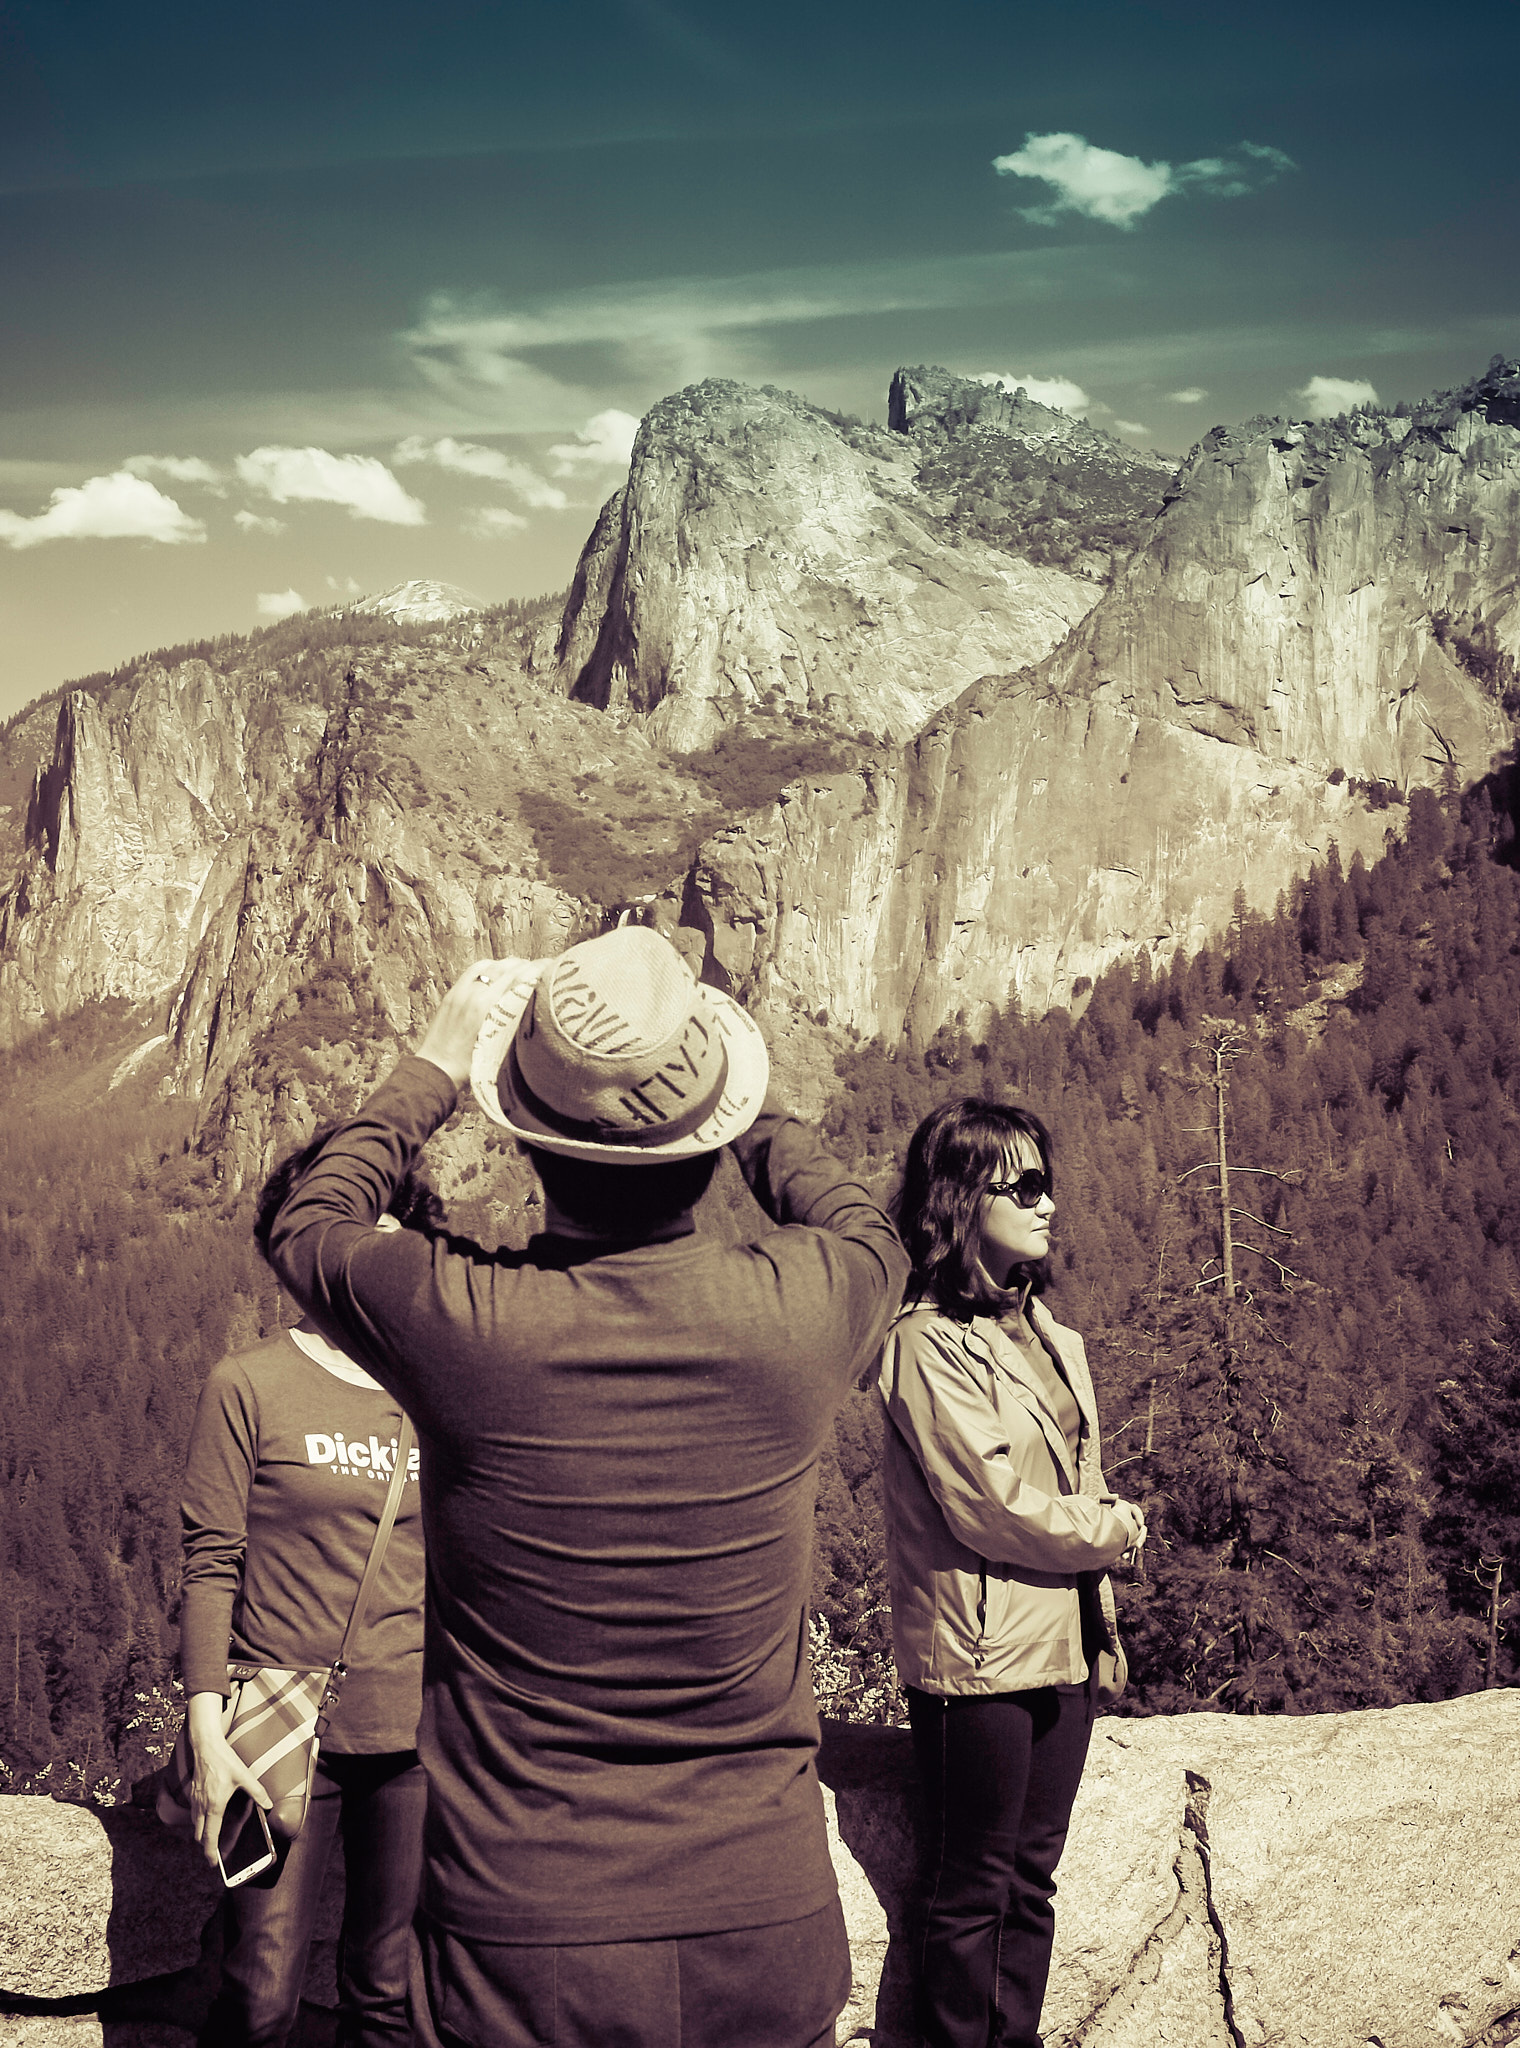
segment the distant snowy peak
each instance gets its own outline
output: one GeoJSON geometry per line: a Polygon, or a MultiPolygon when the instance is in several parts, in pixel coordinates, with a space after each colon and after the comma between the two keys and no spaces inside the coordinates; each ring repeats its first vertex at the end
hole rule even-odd
{"type": "Polygon", "coordinates": [[[483,601],[454,585],[434,580],[411,579],[380,593],[366,597],[345,608],[354,613],[389,616],[402,624],[440,623],[483,609],[483,601]]]}

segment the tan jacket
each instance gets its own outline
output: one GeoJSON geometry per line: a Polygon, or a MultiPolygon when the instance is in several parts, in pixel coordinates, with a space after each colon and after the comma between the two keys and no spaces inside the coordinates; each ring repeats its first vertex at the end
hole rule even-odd
{"type": "Polygon", "coordinates": [[[1082,1418],[1075,1468],[1064,1433],[1039,1387],[1028,1378],[1020,1352],[993,1320],[979,1316],[963,1326],[931,1306],[909,1307],[895,1322],[883,1350],[879,1386],[887,1417],[884,1478],[894,1645],[899,1676],[918,1689],[947,1695],[1000,1693],[1085,1679],[1084,1620],[1089,1648],[1118,1651],[1112,1596],[1104,1572],[1129,1546],[1130,1528],[1112,1509],[1102,1472],[1095,1400],[1082,1340],[1031,1300],[1028,1319],[1059,1360],[1082,1418]]]}

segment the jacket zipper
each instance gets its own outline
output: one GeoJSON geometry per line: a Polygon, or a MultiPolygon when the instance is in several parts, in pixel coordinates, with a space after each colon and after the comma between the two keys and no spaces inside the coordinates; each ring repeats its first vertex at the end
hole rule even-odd
{"type": "MultiPolygon", "coordinates": [[[[974,1669],[979,1671],[987,1657],[986,1641],[988,1602],[988,1568],[986,1559],[979,1559],[979,1590],[977,1610],[978,1636],[972,1659],[974,1669]]],[[[996,1414],[999,1409],[995,1361],[989,1350],[984,1347],[984,1359],[988,1381],[988,1397],[996,1414]]],[[[967,1339],[973,1334],[968,1325],[966,1332],[967,1339]]]]}

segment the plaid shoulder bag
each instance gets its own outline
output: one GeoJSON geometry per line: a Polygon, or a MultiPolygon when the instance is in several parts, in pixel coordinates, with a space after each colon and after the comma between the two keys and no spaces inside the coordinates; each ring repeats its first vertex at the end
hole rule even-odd
{"type": "MultiPolygon", "coordinates": [[[[361,1629],[398,1511],[415,1434],[410,1419],[403,1413],[388,1491],[366,1565],[336,1657],[330,1667],[293,1671],[239,1661],[228,1664],[229,1697],[223,1713],[222,1730],[231,1747],[261,1782],[273,1801],[266,1818],[273,1835],[287,1844],[295,1840],[304,1824],[320,1743],[340,1698],[349,1648],[361,1629]]],[[[190,1790],[195,1766],[186,1717],[171,1757],[158,1774],[153,1800],[159,1819],[177,1833],[193,1834],[190,1790]]]]}

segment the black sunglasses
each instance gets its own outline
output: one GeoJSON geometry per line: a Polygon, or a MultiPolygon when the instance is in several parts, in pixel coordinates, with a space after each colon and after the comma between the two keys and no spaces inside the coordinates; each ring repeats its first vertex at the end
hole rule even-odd
{"type": "Polygon", "coordinates": [[[1052,1177],[1044,1169],[1026,1169],[1013,1182],[989,1183],[985,1191],[991,1197],[1005,1196],[1012,1199],[1021,1209],[1032,1209],[1052,1191],[1052,1177]]]}

